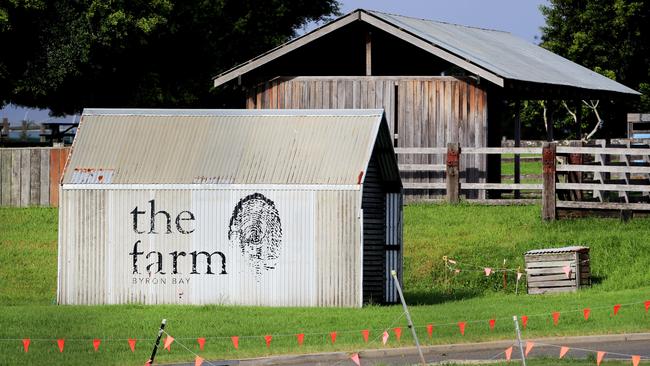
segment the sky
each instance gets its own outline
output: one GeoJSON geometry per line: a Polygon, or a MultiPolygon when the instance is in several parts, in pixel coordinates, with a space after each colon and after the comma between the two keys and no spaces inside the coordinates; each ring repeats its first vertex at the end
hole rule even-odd
{"type": "MultiPolygon", "coordinates": [[[[420,18],[447,22],[477,27],[495,29],[510,32],[532,43],[539,43],[540,28],[545,23],[538,6],[548,4],[548,0],[340,0],[342,13],[345,14],[360,8],[420,18]]],[[[0,118],[8,117],[12,124],[19,124],[25,117],[29,120],[40,122],[50,119],[47,110],[28,109],[12,106],[8,106],[0,111],[0,118]]],[[[312,29],[316,25],[312,24],[303,29],[303,33],[312,29]]],[[[64,121],[69,121],[71,117],[66,117],[64,121]]]]}

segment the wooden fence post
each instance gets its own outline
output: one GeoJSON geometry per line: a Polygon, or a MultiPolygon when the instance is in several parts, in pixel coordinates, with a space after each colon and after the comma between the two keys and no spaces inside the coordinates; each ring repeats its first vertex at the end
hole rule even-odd
{"type": "Polygon", "coordinates": [[[458,143],[448,143],[447,148],[446,180],[447,200],[448,203],[455,204],[459,203],[460,184],[459,177],[459,160],[461,151],[458,143]]]}
{"type": "Polygon", "coordinates": [[[554,143],[545,142],[543,146],[542,156],[543,174],[542,208],[542,219],[546,221],[556,219],[556,144],[554,143]]]}

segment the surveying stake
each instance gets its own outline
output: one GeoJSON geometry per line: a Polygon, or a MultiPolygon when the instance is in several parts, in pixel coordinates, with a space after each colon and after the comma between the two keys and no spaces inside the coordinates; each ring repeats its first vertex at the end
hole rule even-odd
{"type": "Polygon", "coordinates": [[[160,341],[161,338],[166,324],[166,319],[162,319],[162,322],[159,329],[157,338],[153,348],[152,353],[149,360],[147,361],[145,365],[149,366],[153,365],[154,361],[160,341]]]}
{"type": "Polygon", "coordinates": [[[403,296],[402,290],[397,277],[395,270],[391,270],[391,275],[393,278],[400,297],[401,302],[407,319],[408,325],[411,331],[418,351],[422,366],[426,366],[426,362],[423,355],[415,329],[412,322],[406,303],[403,296]]]}

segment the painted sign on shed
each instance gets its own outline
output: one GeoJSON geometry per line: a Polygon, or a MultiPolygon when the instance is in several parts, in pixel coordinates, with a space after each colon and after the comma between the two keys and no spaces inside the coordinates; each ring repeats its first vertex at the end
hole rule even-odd
{"type": "Polygon", "coordinates": [[[389,302],[397,300],[388,274],[391,268],[401,272],[401,186],[387,126],[381,110],[343,111],[247,111],[85,110],[63,179],[60,216],[58,301],[63,304],[171,303],[176,304],[236,304],[286,306],[359,306],[366,300],[389,302]],[[118,139],[106,139],[107,134],[117,135],[118,139]]]}

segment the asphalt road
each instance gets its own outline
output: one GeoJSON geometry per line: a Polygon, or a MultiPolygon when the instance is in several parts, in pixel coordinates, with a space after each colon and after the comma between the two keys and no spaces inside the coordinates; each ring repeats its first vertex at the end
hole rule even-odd
{"type": "MultiPolygon", "coordinates": [[[[650,332],[637,334],[573,337],[546,338],[530,340],[536,344],[527,357],[559,357],[560,346],[566,346],[571,348],[564,358],[585,358],[591,354],[595,357],[594,353],[586,350],[594,350],[608,352],[604,359],[614,359],[631,360],[627,355],[638,355],[650,357],[650,332]]],[[[496,342],[456,344],[423,347],[424,356],[427,363],[435,363],[455,361],[462,363],[466,362],[475,364],[484,361],[505,359],[504,350],[513,345],[512,360],[520,360],[520,353],[514,341],[498,341],[496,342]]],[[[226,366],[273,365],[302,366],[323,365],[354,366],[347,353],[341,352],[315,354],[279,356],[252,359],[232,360],[211,360],[204,362],[203,366],[226,366]]],[[[415,365],[419,363],[419,357],[417,351],[414,347],[374,350],[368,350],[359,352],[362,365],[415,365]]],[[[194,366],[193,362],[176,366],[194,366]]]]}

